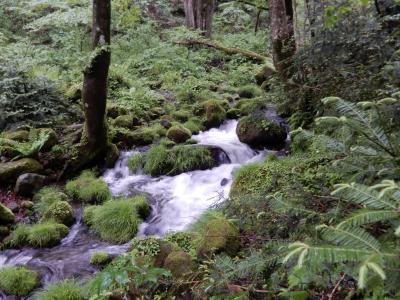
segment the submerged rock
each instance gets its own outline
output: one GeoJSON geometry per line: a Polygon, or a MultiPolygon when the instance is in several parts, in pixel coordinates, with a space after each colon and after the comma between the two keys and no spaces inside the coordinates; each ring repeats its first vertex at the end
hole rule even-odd
{"type": "Polygon", "coordinates": [[[20,160],[4,163],[0,163],[0,182],[5,183],[14,181],[21,175],[25,173],[34,173],[41,172],[43,168],[41,164],[37,161],[33,159],[29,158],[25,158],[20,160]]]}
{"type": "Polygon", "coordinates": [[[280,149],[284,147],[285,141],[287,137],[287,133],[285,128],[272,121],[263,118],[250,116],[247,116],[240,119],[237,127],[236,132],[238,136],[240,141],[249,145],[253,147],[265,147],[275,149],[280,149]]]}

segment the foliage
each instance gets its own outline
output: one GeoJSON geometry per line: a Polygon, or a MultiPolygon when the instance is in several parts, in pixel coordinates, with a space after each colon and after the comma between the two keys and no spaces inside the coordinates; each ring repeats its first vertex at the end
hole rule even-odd
{"type": "Polygon", "coordinates": [[[48,286],[45,290],[35,293],[34,299],[41,300],[66,300],[64,299],[73,300],[82,300],[84,299],[82,287],[76,282],[73,280],[65,280],[60,282],[54,283],[48,286]]]}
{"type": "Polygon", "coordinates": [[[110,260],[110,256],[108,253],[102,252],[95,252],[91,255],[90,262],[91,264],[96,265],[103,265],[109,262],[110,260]]]}
{"type": "Polygon", "coordinates": [[[38,274],[34,271],[29,270],[23,267],[4,267],[0,269],[0,288],[5,291],[9,295],[22,296],[26,296],[37,286],[39,282],[38,278],[38,274]]]}
{"type": "Polygon", "coordinates": [[[80,176],[75,179],[68,182],[65,188],[68,194],[72,197],[85,203],[102,203],[111,198],[111,194],[107,185],[102,178],[96,178],[95,174],[91,171],[87,170],[82,172],[80,176]]]}
{"type": "Polygon", "coordinates": [[[40,217],[44,215],[48,210],[50,206],[56,202],[68,201],[68,197],[61,190],[56,187],[48,186],[50,187],[45,187],[40,190],[35,194],[33,199],[34,201],[34,210],[40,217]]]}

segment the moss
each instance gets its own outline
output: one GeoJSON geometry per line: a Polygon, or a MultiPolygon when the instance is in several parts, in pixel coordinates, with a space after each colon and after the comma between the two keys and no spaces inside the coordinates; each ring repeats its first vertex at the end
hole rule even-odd
{"type": "Polygon", "coordinates": [[[81,201],[85,203],[102,203],[111,198],[111,194],[109,189],[105,181],[100,178],[96,178],[93,172],[87,170],[82,172],[80,176],[74,180],[68,182],[66,186],[66,190],[69,195],[75,199],[81,201]]]}
{"type": "Polygon", "coordinates": [[[208,169],[214,166],[215,162],[208,148],[203,146],[176,146],[171,149],[167,149],[160,145],[151,148],[146,154],[144,158],[144,164],[143,169],[144,173],[154,176],[167,175],[175,175],[190,171],[202,169],[200,170],[208,169]]]}
{"type": "Polygon", "coordinates": [[[207,129],[208,128],[218,127],[219,126],[225,121],[226,117],[226,111],[218,100],[210,100],[203,102],[201,105],[204,110],[206,119],[204,123],[207,129]]]}
{"type": "Polygon", "coordinates": [[[246,116],[244,115],[256,114],[265,108],[266,104],[265,105],[265,100],[260,98],[254,98],[256,99],[251,99],[239,100],[236,104],[234,108],[239,110],[241,115],[246,116]]]}
{"type": "Polygon", "coordinates": [[[150,128],[153,130],[156,135],[157,139],[163,137],[165,137],[167,132],[167,129],[159,123],[152,124],[150,128]]]}
{"type": "Polygon", "coordinates": [[[83,291],[81,287],[73,280],[66,280],[60,282],[54,283],[50,285],[44,290],[35,294],[35,299],[40,300],[84,300],[83,291]]]}
{"type": "Polygon", "coordinates": [[[191,138],[191,131],[183,126],[179,125],[175,125],[168,129],[166,136],[171,140],[177,143],[182,143],[191,138]]]}
{"type": "Polygon", "coordinates": [[[175,145],[176,147],[176,143],[168,139],[162,139],[159,144],[164,147],[165,147],[169,149],[174,147],[175,145]]]}
{"type": "Polygon", "coordinates": [[[30,294],[34,288],[38,286],[39,282],[39,278],[38,274],[34,271],[29,270],[24,267],[7,267],[0,269],[0,287],[5,293],[9,295],[20,296],[26,296],[30,294]]]}
{"type": "Polygon", "coordinates": [[[116,145],[114,144],[109,144],[105,158],[105,167],[108,168],[112,168],[118,160],[119,159],[120,153],[116,145]]]}
{"type": "Polygon", "coordinates": [[[202,120],[198,117],[193,117],[183,124],[184,127],[190,130],[192,134],[198,134],[201,130],[202,132],[205,128],[203,125],[203,120],[202,120]]]}
{"type": "Polygon", "coordinates": [[[236,254],[240,247],[239,234],[238,230],[232,223],[225,219],[220,218],[209,221],[205,225],[204,232],[200,240],[197,250],[197,254],[200,258],[209,257],[213,253],[217,253],[224,252],[227,254],[232,256],[236,254]]]}
{"type": "Polygon", "coordinates": [[[112,125],[117,127],[121,127],[131,129],[136,125],[138,124],[137,119],[133,119],[135,118],[131,115],[122,115],[120,116],[119,116],[112,121],[112,125]]]}
{"type": "Polygon", "coordinates": [[[29,131],[25,130],[19,130],[17,131],[11,131],[3,132],[1,136],[6,139],[13,140],[19,142],[25,142],[29,140],[29,131]]]}
{"type": "Polygon", "coordinates": [[[20,160],[4,163],[0,163],[0,182],[4,183],[14,181],[21,175],[25,173],[40,173],[43,169],[42,165],[37,161],[33,159],[29,158],[20,159],[20,160]]]}
{"type": "Polygon", "coordinates": [[[230,119],[238,119],[240,117],[241,113],[241,111],[240,110],[236,108],[232,108],[227,111],[227,118],[230,119]]]}
{"type": "Polygon", "coordinates": [[[114,119],[121,115],[125,115],[128,113],[127,109],[121,106],[117,105],[109,104],[111,105],[108,105],[106,110],[107,116],[114,119]]]}
{"type": "Polygon", "coordinates": [[[93,219],[95,211],[99,206],[95,205],[93,205],[85,207],[83,214],[82,221],[83,219],[83,223],[89,226],[91,226],[93,223],[93,219]]]}
{"type": "Polygon", "coordinates": [[[192,113],[186,110],[179,110],[172,113],[172,117],[176,120],[180,122],[184,122],[188,121],[188,120],[192,115],[192,113]]]}
{"type": "Polygon", "coordinates": [[[133,144],[139,146],[143,146],[151,144],[154,141],[159,138],[159,136],[154,128],[146,127],[142,127],[132,132],[132,136],[133,144]]]}
{"type": "Polygon", "coordinates": [[[0,224],[6,224],[13,223],[15,219],[15,217],[11,210],[7,207],[0,203],[0,224]]]}
{"type": "Polygon", "coordinates": [[[262,93],[262,91],[258,86],[254,85],[244,85],[246,86],[239,87],[237,92],[241,98],[253,98],[261,95],[262,93]]]}
{"type": "Polygon", "coordinates": [[[104,252],[94,252],[91,256],[90,260],[90,264],[100,266],[104,265],[110,262],[111,260],[111,258],[109,254],[104,252]]]}
{"type": "Polygon", "coordinates": [[[69,226],[73,224],[75,219],[73,215],[73,210],[71,206],[68,202],[64,201],[58,201],[50,205],[47,210],[43,215],[41,221],[42,222],[54,221],[54,222],[62,224],[69,226]]]}
{"type": "Polygon", "coordinates": [[[138,204],[135,200],[129,199],[130,200],[121,199],[117,200],[112,200],[107,202],[93,210],[93,216],[91,221],[93,229],[99,233],[102,239],[116,243],[124,243],[132,239],[136,234],[138,230],[138,227],[142,220],[139,216],[138,209],[138,204]]]}
{"type": "Polygon", "coordinates": [[[34,205],[34,210],[39,216],[43,216],[46,213],[48,209],[53,203],[61,201],[68,201],[68,196],[59,189],[56,187],[44,187],[35,194],[33,198],[35,204],[34,205]]]}
{"type": "Polygon", "coordinates": [[[20,155],[20,152],[12,147],[7,145],[0,145],[0,156],[3,156],[7,158],[12,159],[20,155]]]}
{"type": "Polygon", "coordinates": [[[183,251],[172,251],[166,258],[164,263],[164,267],[169,270],[170,270],[174,278],[181,278],[191,274],[195,266],[191,256],[187,253],[183,251]]]}

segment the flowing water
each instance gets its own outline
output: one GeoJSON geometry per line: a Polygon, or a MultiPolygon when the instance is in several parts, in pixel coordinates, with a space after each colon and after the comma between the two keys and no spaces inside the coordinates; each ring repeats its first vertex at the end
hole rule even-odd
{"type": "MultiPolygon", "coordinates": [[[[233,120],[225,122],[221,127],[203,132],[192,137],[200,144],[220,147],[230,158],[217,167],[208,170],[187,172],[176,176],[169,176],[153,177],[141,174],[133,174],[128,170],[127,161],[130,156],[138,153],[134,151],[124,152],[114,168],[106,171],[103,177],[108,184],[114,196],[129,195],[144,193],[148,195],[152,206],[152,214],[140,227],[139,235],[164,235],[170,231],[182,231],[192,223],[206,210],[227,197],[230,189],[235,169],[244,164],[261,160],[265,155],[265,151],[257,151],[240,142],[236,134],[237,121],[233,120]]],[[[49,283],[72,277],[83,278],[94,273],[98,270],[89,264],[91,254],[96,251],[104,251],[115,256],[128,250],[129,245],[113,245],[99,240],[81,221],[82,209],[76,208],[77,223],[70,230],[69,234],[58,246],[48,249],[36,249],[8,250],[0,252],[0,267],[6,265],[26,265],[39,271],[42,276],[42,281],[45,285],[49,283]]],[[[0,293],[0,299],[13,299],[7,298],[0,293]]]]}

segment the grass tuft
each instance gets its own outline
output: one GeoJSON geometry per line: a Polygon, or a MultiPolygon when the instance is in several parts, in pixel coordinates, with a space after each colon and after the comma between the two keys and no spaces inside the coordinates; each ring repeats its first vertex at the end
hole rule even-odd
{"type": "Polygon", "coordinates": [[[73,280],[67,280],[59,282],[50,285],[44,290],[35,294],[34,299],[39,300],[84,300],[82,288],[73,280]]]}
{"type": "Polygon", "coordinates": [[[38,274],[34,271],[29,270],[24,267],[6,267],[1,269],[0,270],[0,287],[5,293],[9,295],[20,296],[25,296],[29,295],[32,290],[38,285],[39,281],[38,274]]]}

